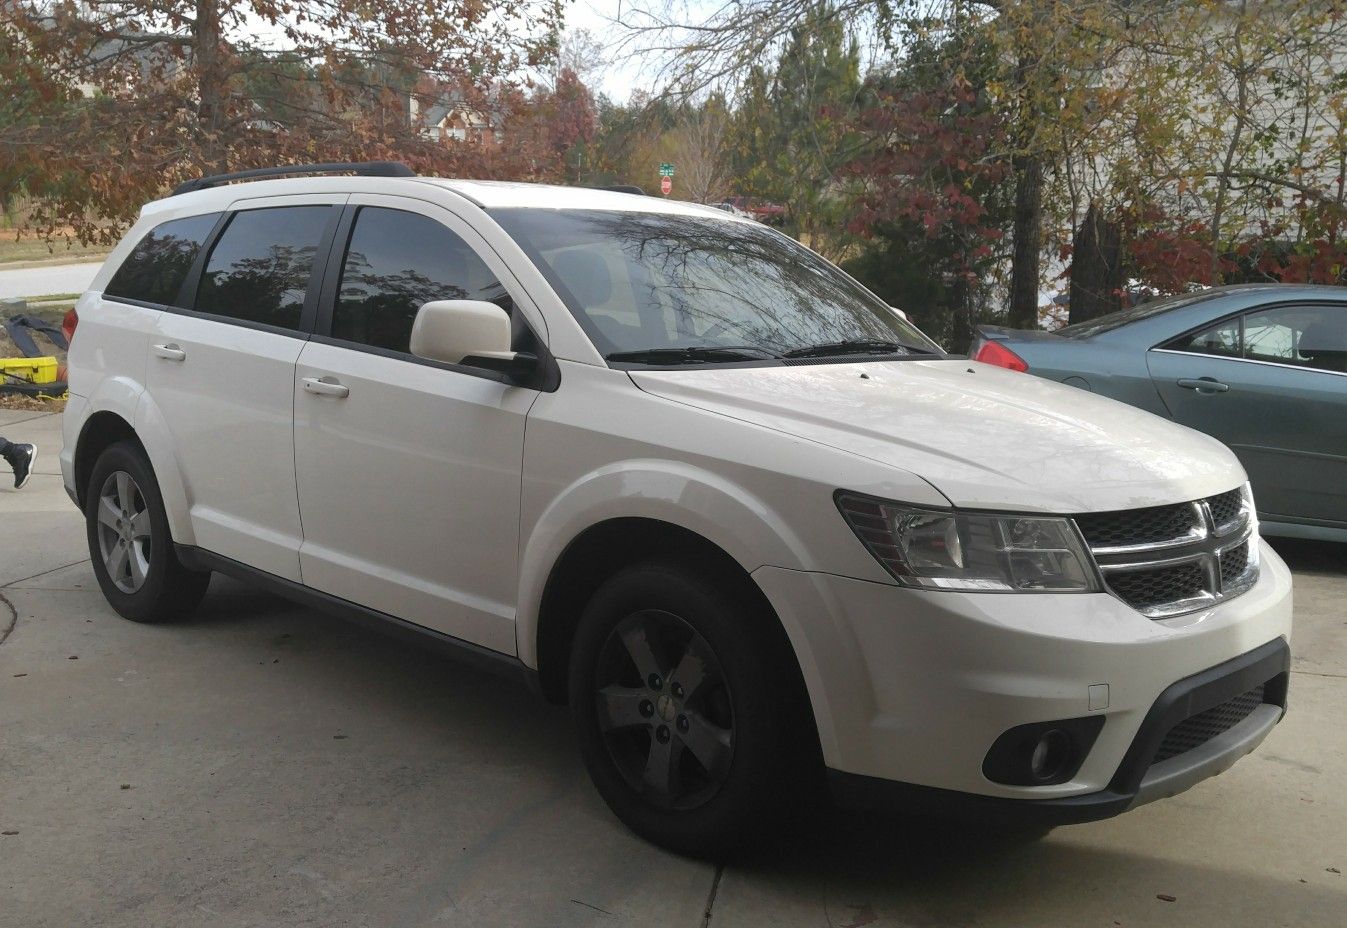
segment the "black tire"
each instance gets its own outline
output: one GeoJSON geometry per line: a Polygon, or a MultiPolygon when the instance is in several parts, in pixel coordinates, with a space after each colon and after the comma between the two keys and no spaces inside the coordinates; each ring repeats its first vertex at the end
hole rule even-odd
{"type": "Polygon", "coordinates": [[[86,533],[95,574],[108,603],[124,618],[141,623],[157,623],[183,618],[192,612],[206,592],[212,573],[190,570],[182,565],[176,556],[162,496],[150,464],[142,448],[133,442],[121,441],[106,448],[95,462],[86,491],[85,506],[86,533]],[[130,506],[122,506],[122,513],[110,513],[108,521],[99,522],[105,487],[112,487],[119,479],[119,475],[128,475],[131,481],[130,506]],[[119,544],[127,559],[126,575],[117,564],[118,579],[114,578],[107,557],[119,544]],[[137,519],[132,530],[132,519],[119,519],[129,512],[133,517],[143,513],[148,519],[137,519]],[[129,563],[138,564],[133,577],[129,563]],[[121,525],[126,525],[126,535],[119,534],[121,525]],[[148,535],[139,534],[147,523],[148,535]]]}
{"type": "Polygon", "coordinates": [[[782,823],[782,806],[800,797],[811,762],[817,757],[817,739],[794,657],[776,618],[734,583],[675,564],[646,563],[621,570],[601,585],[584,609],[573,644],[569,672],[569,702],[584,760],[596,787],[613,812],[638,835],[674,851],[700,857],[716,857],[782,823]],[[641,639],[649,646],[644,663],[659,666],[655,688],[643,675],[633,654],[642,650],[641,639]],[[626,636],[646,627],[634,650],[626,636]],[[694,692],[682,688],[679,676],[686,676],[694,692]]]}

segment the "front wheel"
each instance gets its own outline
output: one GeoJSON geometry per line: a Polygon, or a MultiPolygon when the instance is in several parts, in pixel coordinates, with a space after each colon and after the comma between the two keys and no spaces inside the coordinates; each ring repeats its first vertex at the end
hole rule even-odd
{"type": "Polygon", "coordinates": [[[800,785],[812,733],[798,674],[776,619],[735,589],[680,566],[654,563],[624,569],[603,584],[584,610],[573,647],[568,696],[586,765],[601,795],[620,819],[637,833],[664,847],[699,856],[715,855],[779,822],[781,805],[800,785]]]}
{"type": "Polygon", "coordinates": [[[140,447],[130,442],[120,442],[106,448],[95,462],[86,494],[85,513],[89,549],[95,574],[106,599],[121,616],[134,621],[149,623],[166,621],[184,616],[194,609],[207,589],[211,573],[189,570],[180,563],[174,550],[163,501],[149,461],[140,447]]]}

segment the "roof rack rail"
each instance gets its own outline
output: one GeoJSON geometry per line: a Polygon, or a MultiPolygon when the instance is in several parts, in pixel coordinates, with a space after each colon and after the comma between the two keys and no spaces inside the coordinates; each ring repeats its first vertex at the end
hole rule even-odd
{"type": "Polygon", "coordinates": [[[357,176],[380,177],[416,177],[415,172],[405,164],[399,162],[377,161],[373,162],[346,162],[290,165],[267,168],[259,168],[202,177],[184,182],[173,190],[173,196],[223,185],[235,181],[318,174],[353,174],[357,176]]]}
{"type": "Polygon", "coordinates": [[[638,195],[642,196],[646,195],[642,187],[634,185],[604,185],[593,189],[638,195]]]}

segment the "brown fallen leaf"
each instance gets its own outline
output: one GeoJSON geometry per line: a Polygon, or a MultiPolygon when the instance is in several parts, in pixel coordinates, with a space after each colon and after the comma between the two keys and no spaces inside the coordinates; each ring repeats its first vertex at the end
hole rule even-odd
{"type": "Polygon", "coordinates": [[[1336,874],[1340,874],[1342,872],[1338,868],[1334,867],[1330,867],[1326,868],[1326,872],[1328,872],[1336,874]]]}
{"type": "Polygon", "coordinates": [[[1176,902],[1176,897],[1172,895],[1161,893],[1163,894],[1157,894],[1156,898],[1162,901],[1169,902],[1176,902]]]}
{"type": "Polygon", "coordinates": [[[5,831],[0,831],[0,835],[11,836],[17,835],[20,833],[16,830],[3,830],[5,831]]]}

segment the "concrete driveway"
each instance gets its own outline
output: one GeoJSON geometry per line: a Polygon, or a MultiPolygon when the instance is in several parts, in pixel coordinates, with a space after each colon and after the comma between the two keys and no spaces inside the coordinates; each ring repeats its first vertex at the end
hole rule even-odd
{"type": "Polygon", "coordinates": [[[58,418],[0,411],[0,435],[42,443],[40,472],[23,492],[0,491],[0,921],[5,926],[538,926],[604,925],[697,926],[1340,926],[1347,917],[1347,550],[1338,545],[1282,545],[1298,576],[1292,712],[1258,751],[1225,774],[1173,799],[1103,823],[1059,829],[1035,844],[963,829],[857,815],[803,820],[778,844],[718,865],[674,858],[629,835],[610,815],[585,779],[564,712],[542,705],[520,686],[217,578],[200,613],[183,625],[151,627],[122,621],[103,602],[84,554],[83,528],[57,477],[58,418]]]}

